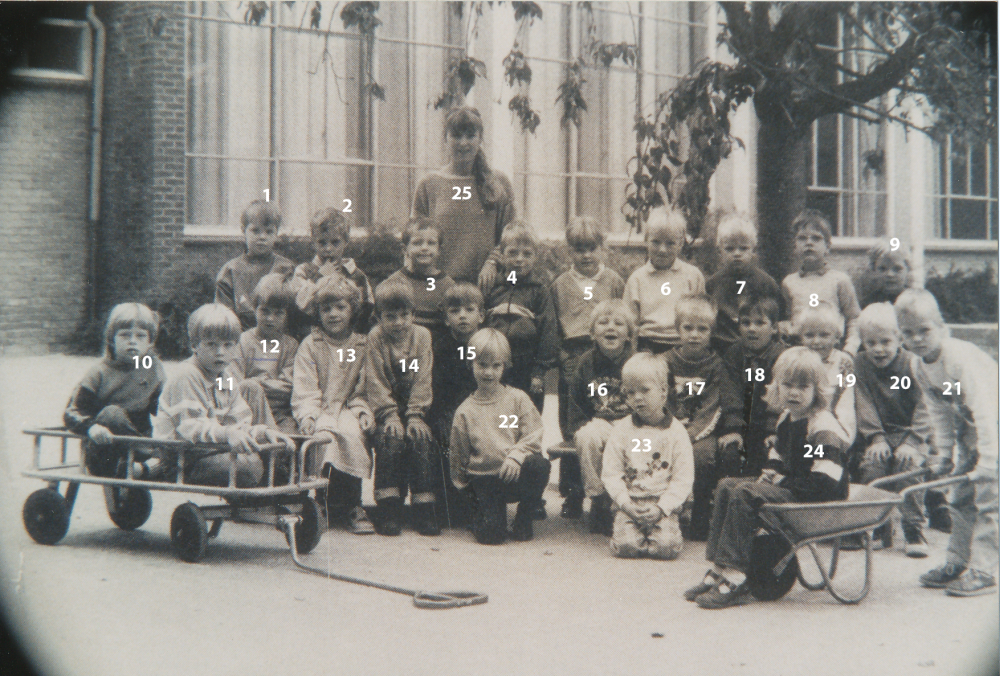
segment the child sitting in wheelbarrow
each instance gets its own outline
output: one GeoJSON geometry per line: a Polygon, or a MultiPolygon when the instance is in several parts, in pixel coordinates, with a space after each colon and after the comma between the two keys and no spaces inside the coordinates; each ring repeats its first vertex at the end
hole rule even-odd
{"type": "Polygon", "coordinates": [[[716,490],[705,558],[714,563],[701,582],[684,593],[685,599],[696,602],[702,608],[715,609],[747,604],[751,598],[747,577],[753,540],[760,525],[757,512],[764,503],[823,502],[847,498],[848,475],[844,469],[845,456],[850,444],[848,435],[828,408],[832,389],[821,356],[805,347],[794,347],[783,353],[775,363],[773,380],[764,399],[769,406],[781,412],[762,475],[759,479],[728,478],[721,481],[716,490]]]}
{"type": "Polygon", "coordinates": [[[241,323],[232,310],[220,304],[207,304],[194,311],[188,321],[189,341],[194,355],[181,363],[164,388],[159,400],[158,412],[153,422],[153,437],[157,439],[183,440],[194,443],[225,443],[239,455],[232,461],[228,452],[206,452],[188,456],[185,460],[185,481],[194,484],[228,486],[231,462],[236,462],[236,488],[257,487],[263,476],[264,464],[257,451],[262,444],[283,443],[288,449],[294,449],[294,441],[277,430],[263,388],[254,380],[235,381],[224,373],[234,356],[241,333],[241,323]]]}

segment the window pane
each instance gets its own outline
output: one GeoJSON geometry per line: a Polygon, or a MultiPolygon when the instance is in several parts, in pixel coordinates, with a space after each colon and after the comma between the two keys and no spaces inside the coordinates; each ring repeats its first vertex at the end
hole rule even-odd
{"type": "Polygon", "coordinates": [[[986,147],[978,145],[973,150],[971,154],[971,165],[970,169],[971,175],[971,194],[986,196],[986,147]]]}
{"type": "Polygon", "coordinates": [[[951,239],[986,239],[986,203],[980,200],[960,199],[951,199],[951,239]]]}
{"type": "Polygon", "coordinates": [[[957,141],[952,140],[951,149],[951,193],[957,195],[964,195],[968,194],[967,170],[967,147],[957,141]]]}
{"type": "Polygon", "coordinates": [[[998,204],[995,200],[990,203],[990,230],[989,239],[996,240],[998,236],[998,204]]]}
{"type": "Polygon", "coordinates": [[[41,23],[32,28],[31,35],[27,40],[21,64],[23,67],[83,73],[84,69],[82,61],[82,41],[86,33],[82,27],[57,25],[41,23]]]}
{"type": "Polygon", "coordinates": [[[833,227],[833,234],[838,237],[841,233],[838,225],[837,212],[837,196],[835,193],[810,191],[807,196],[807,208],[816,209],[825,214],[833,227]]]}
{"type": "Polygon", "coordinates": [[[817,146],[816,150],[817,156],[817,185],[828,187],[837,187],[837,130],[838,116],[827,116],[817,120],[817,146]]]}
{"type": "MultiPolygon", "coordinates": [[[[196,158],[188,158],[187,207],[187,224],[210,228],[229,228],[235,233],[239,232],[241,211],[253,200],[263,198],[263,190],[269,187],[269,163],[265,161],[245,161],[196,158]]],[[[282,195],[272,192],[269,197],[280,204],[285,202],[282,195]]]]}

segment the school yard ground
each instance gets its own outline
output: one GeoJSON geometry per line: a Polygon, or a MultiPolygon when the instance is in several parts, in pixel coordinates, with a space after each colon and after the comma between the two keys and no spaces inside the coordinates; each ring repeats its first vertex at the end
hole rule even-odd
{"type": "MultiPolygon", "coordinates": [[[[27,633],[51,673],[110,676],[176,674],[223,676],[341,674],[449,674],[742,676],[957,675],[997,672],[998,596],[958,599],[916,585],[917,576],[942,560],[947,536],[930,530],[931,558],[911,561],[899,550],[875,553],[874,589],[859,606],[842,606],[824,592],[809,592],[798,586],[780,602],[704,612],[680,596],[706,569],[703,544],[690,544],[674,562],[620,561],[610,556],[606,539],[587,534],[583,523],[559,519],[560,499],[552,486],[547,493],[549,519],[537,523],[535,541],[495,547],[477,545],[466,531],[446,531],[441,537],[427,538],[410,531],[395,539],[330,531],[307,561],[346,574],[429,590],[469,589],[489,594],[489,604],[470,608],[436,611],[415,609],[406,597],[307,575],[294,567],[280,534],[268,527],[226,523],[200,564],[181,563],[170,551],[168,525],[173,508],[189,496],[154,492],[153,516],[139,532],[119,532],[108,519],[100,489],[82,486],[67,537],[54,548],[34,544],[22,527],[20,513],[24,498],[43,484],[18,475],[30,460],[30,439],[19,432],[23,427],[58,424],[69,392],[93,359],[52,355],[0,360],[0,417],[3,451],[0,455],[0,586],[4,608],[27,633]]],[[[859,582],[860,553],[852,553],[836,577],[859,582]]],[[[555,441],[554,397],[545,404],[546,444],[555,441]]]]}

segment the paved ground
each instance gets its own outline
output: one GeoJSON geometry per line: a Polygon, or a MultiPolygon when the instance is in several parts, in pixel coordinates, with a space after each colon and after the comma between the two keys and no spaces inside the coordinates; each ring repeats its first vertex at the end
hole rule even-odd
{"type": "MultiPolygon", "coordinates": [[[[795,588],[783,601],[714,612],[700,610],[680,596],[704,572],[703,545],[691,544],[675,562],[621,561],[611,557],[605,539],[587,534],[580,523],[560,520],[555,491],[547,494],[550,517],[537,525],[535,541],[489,548],[475,544],[467,532],[447,531],[440,538],[425,538],[409,531],[394,539],[330,531],[308,561],[343,573],[428,589],[470,589],[490,594],[488,605],[443,611],[418,610],[403,596],[322,579],[295,570],[279,533],[262,526],[226,524],[201,564],[183,564],[170,553],[168,522],[174,506],[188,497],[156,492],[152,518],[139,532],[120,532],[108,521],[100,490],[83,486],[67,537],[54,548],[34,544],[23,530],[19,513],[25,497],[42,484],[17,475],[29,462],[30,444],[19,432],[26,425],[57,424],[70,389],[92,360],[49,355],[0,361],[0,439],[0,573],[3,604],[51,673],[116,675],[209,674],[213,676],[269,674],[525,674],[818,675],[979,674],[991,660],[996,674],[998,596],[959,600],[915,585],[917,576],[941,560],[946,537],[931,531],[932,557],[923,561],[907,559],[900,550],[876,553],[874,590],[859,606],[842,606],[825,593],[795,588]]],[[[837,578],[859,583],[859,554],[850,554],[837,578]]],[[[546,405],[547,430],[554,430],[552,405],[546,405]]]]}

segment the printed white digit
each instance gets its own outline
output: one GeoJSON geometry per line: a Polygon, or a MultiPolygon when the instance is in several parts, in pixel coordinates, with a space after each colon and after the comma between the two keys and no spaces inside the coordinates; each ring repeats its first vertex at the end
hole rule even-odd
{"type": "Polygon", "coordinates": [[[517,428],[518,426],[518,416],[516,415],[512,415],[511,417],[510,415],[511,421],[509,424],[510,429],[511,428],[517,428]]]}
{"type": "Polygon", "coordinates": [[[895,390],[903,389],[905,390],[910,389],[911,381],[909,377],[907,376],[900,377],[896,376],[891,377],[892,384],[890,385],[890,389],[895,390]]]}
{"type": "Polygon", "coordinates": [[[152,357],[148,355],[144,355],[142,359],[142,366],[144,369],[148,369],[152,367],[152,357]]]}
{"type": "Polygon", "coordinates": [[[651,452],[651,443],[650,439],[632,439],[634,446],[631,450],[633,452],[651,452]]]}
{"type": "Polygon", "coordinates": [[[468,200],[472,198],[471,190],[469,186],[464,186],[462,191],[462,195],[461,200],[468,200]]]}
{"type": "Polygon", "coordinates": [[[460,356],[460,360],[475,360],[476,350],[475,346],[471,346],[467,347],[460,346],[457,348],[460,356]]]}
{"type": "Polygon", "coordinates": [[[264,189],[263,191],[265,198],[265,202],[269,202],[269,189],[264,189]]]}
{"type": "Polygon", "coordinates": [[[453,186],[454,193],[451,199],[454,200],[461,200],[461,188],[458,186],[453,186]]]}
{"type": "Polygon", "coordinates": [[[592,287],[589,286],[584,288],[584,300],[589,300],[593,299],[592,287]]]}
{"type": "Polygon", "coordinates": [[[817,307],[819,304],[819,299],[818,294],[812,293],[814,294],[810,294],[808,303],[810,307],[817,307]]]}
{"type": "Polygon", "coordinates": [[[273,354],[280,353],[280,344],[278,340],[270,340],[271,346],[268,350],[268,340],[261,340],[262,348],[263,353],[271,353],[273,354]]]}
{"type": "Polygon", "coordinates": [[[747,381],[751,383],[752,379],[762,383],[766,378],[764,368],[757,368],[754,372],[754,370],[748,367],[745,371],[747,375],[747,381]]]}
{"type": "Polygon", "coordinates": [[[650,452],[651,450],[651,443],[650,439],[643,439],[643,444],[642,451],[645,452],[650,452]]]}
{"type": "Polygon", "coordinates": [[[897,251],[900,247],[901,244],[899,239],[895,237],[892,237],[889,242],[891,251],[897,251]]]}
{"type": "Polygon", "coordinates": [[[351,208],[352,203],[350,199],[345,199],[342,201],[346,203],[346,207],[343,209],[343,213],[352,213],[351,208]]]}
{"type": "Polygon", "coordinates": [[[589,383],[590,396],[593,397],[595,393],[601,396],[606,396],[608,392],[606,383],[601,383],[596,386],[596,389],[594,383],[589,383]]]}
{"type": "Polygon", "coordinates": [[[499,428],[504,429],[514,429],[518,427],[518,415],[512,415],[509,416],[505,415],[501,415],[499,416],[502,420],[499,425],[499,428]]]}
{"type": "Polygon", "coordinates": [[[741,294],[745,287],[746,282],[737,280],[739,281],[735,282],[739,285],[738,291],[738,295],[741,294]]]}
{"type": "Polygon", "coordinates": [[[516,284],[517,280],[515,271],[511,271],[509,275],[507,277],[507,281],[511,282],[512,284],[516,284]]]}
{"type": "Polygon", "coordinates": [[[412,359],[408,367],[405,359],[400,359],[401,369],[404,373],[408,370],[415,372],[419,372],[418,359],[412,359]]]}
{"type": "MultiPolygon", "coordinates": [[[[228,389],[231,390],[233,389],[233,377],[229,377],[225,379],[228,383],[228,389]]],[[[220,377],[216,379],[217,381],[218,387],[220,390],[227,389],[223,387],[223,379],[220,377]]]]}
{"type": "Polygon", "coordinates": [[[345,350],[341,349],[337,349],[336,351],[340,362],[352,362],[356,360],[355,349],[349,347],[346,351],[347,357],[345,360],[345,350]]]}
{"type": "Polygon", "coordinates": [[[641,443],[639,439],[634,439],[632,440],[634,443],[634,447],[630,450],[633,452],[640,452],[641,450],[640,445],[641,447],[641,443]]]}
{"type": "Polygon", "coordinates": [[[426,281],[427,281],[427,291],[432,291],[436,289],[436,282],[434,278],[433,277],[429,277],[426,281]]]}
{"type": "Polygon", "coordinates": [[[414,358],[411,362],[409,367],[411,371],[415,372],[419,372],[418,360],[414,358]]]}
{"type": "Polygon", "coordinates": [[[942,394],[944,396],[961,396],[961,387],[960,382],[943,382],[944,388],[942,394]]]}
{"type": "Polygon", "coordinates": [[[661,294],[664,295],[669,295],[671,291],[669,282],[665,282],[661,287],[661,294]]]}
{"type": "Polygon", "coordinates": [[[700,381],[694,382],[690,381],[686,383],[689,396],[694,394],[701,395],[704,389],[706,383],[704,381],[700,381]],[[694,391],[694,386],[697,385],[697,392],[694,391]]]}
{"type": "Polygon", "coordinates": [[[838,374],[837,377],[839,387],[853,387],[856,383],[856,376],[853,374],[847,374],[846,377],[842,374],[838,374]]]}

